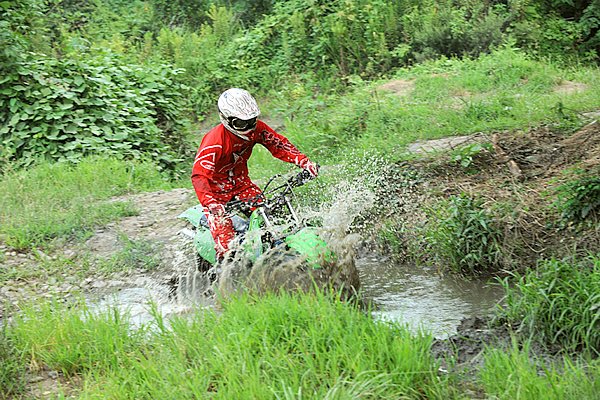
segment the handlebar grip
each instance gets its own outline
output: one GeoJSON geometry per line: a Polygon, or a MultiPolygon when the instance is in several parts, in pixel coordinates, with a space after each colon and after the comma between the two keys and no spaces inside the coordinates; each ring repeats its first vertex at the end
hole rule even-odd
{"type": "Polygon", "coordinates": [[[304,184],[312,179],[312,176],[308,170],[302,170],[302,171],[290,179],[289,182],[291,185],[295,187],[300,186],[304,184]]]}

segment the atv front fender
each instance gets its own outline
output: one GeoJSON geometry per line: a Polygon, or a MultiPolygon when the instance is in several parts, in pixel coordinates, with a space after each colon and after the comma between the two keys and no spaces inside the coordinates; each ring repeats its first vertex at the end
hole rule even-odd
{"type": "Polygon", "coordinates": [[[317,269],[322,267],[322,262],[331,262],[335,261],[335,255],[328,247],[326,242],[318,236],[316,229],[308,227],[302,229],[296,233],[285,238],[285,241],[288,247],[295,250],[302,255],[305,256],[308,263],[312,268],[317,269]]]}

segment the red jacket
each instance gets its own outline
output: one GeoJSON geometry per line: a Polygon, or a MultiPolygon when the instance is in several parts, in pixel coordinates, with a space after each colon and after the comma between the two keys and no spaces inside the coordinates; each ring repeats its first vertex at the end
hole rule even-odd
{"type": "Polygon", "coordinates": [[[298,165],[308,157],[303,154],[286,138],[276,132],[263,122],[258,119],[256,129],[248,134],[249,141],[242,139],[230,132],[221,124],[210,130],[203,138],[194,162],[192,173],[192,182],[198,198],[201,204],[206,207],[215,203],[226,203],[239,191],[252,184],[248,175],[247,161],[251,155],[254,145],[258,143],[267,148],[273,156],[283,161],[298,165]]]}

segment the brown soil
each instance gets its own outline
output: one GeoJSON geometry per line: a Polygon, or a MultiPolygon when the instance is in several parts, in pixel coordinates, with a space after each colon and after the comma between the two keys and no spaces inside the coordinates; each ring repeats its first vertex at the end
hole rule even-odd
{"type": "Polygon", "coordinates": [[[406,96],[410,94],[414,89],[415,85],[413,80],[392,80],[382,85],[377,89],[390,92],[399,96],[406,96]]]}

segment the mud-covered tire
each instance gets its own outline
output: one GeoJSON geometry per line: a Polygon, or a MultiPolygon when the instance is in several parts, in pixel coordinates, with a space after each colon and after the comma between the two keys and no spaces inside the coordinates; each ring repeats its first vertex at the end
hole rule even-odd
{"type": "Polygon", "coordinates": [[[203,258],[196,252],[194,254],[195,266],[197,271],[202,273],[206,273],[212,266],[208,261],[203,258]]]}

